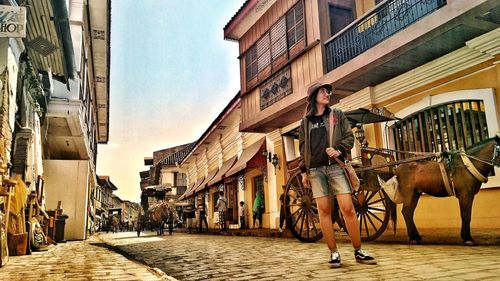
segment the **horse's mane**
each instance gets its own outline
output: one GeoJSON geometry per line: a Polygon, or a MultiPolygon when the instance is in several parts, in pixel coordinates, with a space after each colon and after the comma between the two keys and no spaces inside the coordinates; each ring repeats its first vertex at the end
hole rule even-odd
{"type": "MultiPolygon", "coordinates": [[[[453,175],[458,164],[459,163],[461,163],[460,154],[456,152],[451,152],[453,153],[449,153],[449,161],[448,166],[449,164],[450,173],[453,175]]],[[[475,152],[481,147],[489,142],[493,140],[495,140],[496,136],[495,136],[474,144],[466,148],[465,150],[467,154],[471,154],[475,152]]]]}
{"type": "Polygon", "coordinates": [[[466,151],[469,152],[474,152],[478,147],[483,145],[495,139],[496,137],[496,136],[484,140],[480,142],[474,144],[466,148],[466,151]]]}

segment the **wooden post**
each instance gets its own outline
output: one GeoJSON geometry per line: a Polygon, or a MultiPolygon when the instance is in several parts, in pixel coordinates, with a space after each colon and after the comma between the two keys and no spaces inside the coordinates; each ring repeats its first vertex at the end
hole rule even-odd
{"type": "Polygon", "coordinates": [[[18,182],[10,179],[4,179],[3,181],[3,185],[6,187],[7,193],[6,215],[6,229],[8,233],[9,224],[10,212],[11,203],[11,199],[14,191],[14,188],[17,183],[18,182]]]}

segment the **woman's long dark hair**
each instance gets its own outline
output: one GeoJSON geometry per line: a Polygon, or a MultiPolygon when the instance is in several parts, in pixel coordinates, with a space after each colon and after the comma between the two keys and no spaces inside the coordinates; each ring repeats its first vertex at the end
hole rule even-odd
{"type": "MultiPolygon", "coordinates": [[[[316,100],[319,90],[320,89],[318,89],[308,97],[305,111],[304,116],[305,117],[309,117],[313,116],[317,114],[317,104],[316,100]]],[[[325,112],[328,113],[330,112],[330,107],[327,105],[325,108],[325,112]]]]}
{"type": "Polygon", "coordinates": [[[319,89],[318,89],[314,92],[308,97],[305,111],[304,116],[307,117],[314,116],[317,112],[317,105],[316,100],[318,92],[319,89]]]}

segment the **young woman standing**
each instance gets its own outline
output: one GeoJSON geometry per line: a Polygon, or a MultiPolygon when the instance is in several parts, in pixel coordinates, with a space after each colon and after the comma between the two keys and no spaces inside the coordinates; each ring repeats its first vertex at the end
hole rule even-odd
{"type": "Polygon", "coordinates": [[[376,260],[365,251],[361,249],[361,242],[359,226],[351,196],[352,191],[343,170],[337,163],[334,156],[343,161],[353,146],[354,138],[350,124],[342,111],[329,108],[330,98],[332,91],[332,86],[328,84],[315,84],[309,88],[305,115],[302,120],[299,135],[300,150],[302,158],[300,165],[303,185],[312,188],[313,196],[317,202],[321,228],[327,245],[330,251],[330,267],[340,267],[341,259],[337,248],[331,214],[333,196],[336,196],[341,211],[354,249],[354,255],[357,262],[367,264],[375,264],[376,260]],[[333,126],[330,126],[329,122],[333,122],[333,126]]]}

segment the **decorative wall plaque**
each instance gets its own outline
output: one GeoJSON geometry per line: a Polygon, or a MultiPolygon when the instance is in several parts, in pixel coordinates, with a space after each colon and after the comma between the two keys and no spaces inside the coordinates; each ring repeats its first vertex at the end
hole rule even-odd
{"type": "Polygon", "coordinates": [[[260,88],[260,109],[261,111],[282,99],[292,93],[291,75],[290,66],[288,65],[268,79],[260,88]]]}

